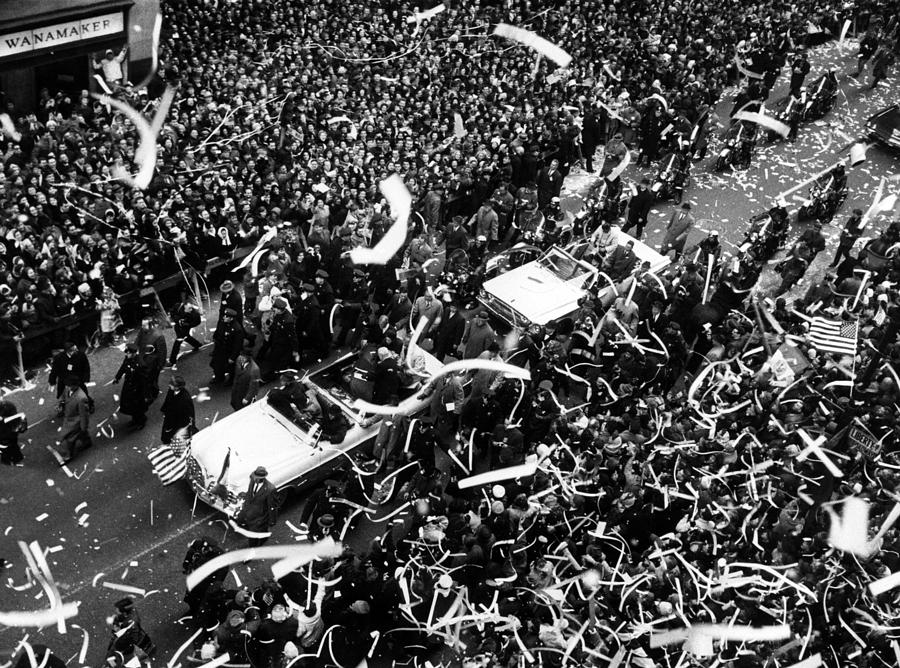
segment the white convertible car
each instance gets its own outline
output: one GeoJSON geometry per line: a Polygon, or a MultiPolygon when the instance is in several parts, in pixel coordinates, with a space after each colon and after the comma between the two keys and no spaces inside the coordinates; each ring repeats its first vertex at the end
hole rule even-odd
{"type": "MultiPolygon", "coordinates": [[[[526,327],[531,324],[545,325],[568,316],[577,310],[579,301],[598,280],[600,272],[595,266],[579,258],[586,242],[575,242],[564,249],[554,246],[542,253],[535,246],[517,245],[489,260],[486,269],[486,275],[497,274],[484,282],[478,298],[487,309],[514,327],[526,327]],[[535,259],[527,261],[529,255],[535,259]]],[[[659,272],[670,263],[669,259],[642,242],[614,227],[619,246],[633,240],[635,254],[640,261],[650,261],[650,272],[659,272]]],[[[615,293],[609,285],[598,292],[599,300],[606,306],[612,302],[615,293]]],[[[627,291],[632,279],[628,278],[617,286],[618,292],[627,291]]]]}
{"type": "MultiPolygon", "coordinates": [[[[188,464],[188,480],[193,490],[203,502],[233,517],[240,509],[239,495],[247,490],[251,474],[259,465],[267,468],[269,480],[281,491],[301,488],[325,478],[335,469],[348,463],[348,456],[372,443],[378,431],[381,417],[365,415],[353,407],[356,399],[350,392],[348,381],[358,357],[357,353],[349,353],[320,367],[304,379],[313,388],[323,410],[335,405],[351,424],[340,443],[332,443],[323,436],[321,425],[316,423],[299,424],[284,416],[263,398],[201,430],[193,436],[188,464]]],[[[415,396],[421,410],[426,404],[429,388],[414,387],[401,394],[401,399],[415,396]]],[[[426,369],[430,371],[442,365],[432,357],[426,363],[426,369]]]]}

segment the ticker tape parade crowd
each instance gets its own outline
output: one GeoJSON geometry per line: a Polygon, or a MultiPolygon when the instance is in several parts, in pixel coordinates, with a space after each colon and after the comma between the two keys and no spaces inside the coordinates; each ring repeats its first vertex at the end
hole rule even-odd
{"type": "MultiPolygon", "coordinates": [[[[114,379],[122,383],[120,409],[140,429],[159,393],[160,370],[175,363],[202,316],[189,274],[248,246],[241,281],[224,280],[210,361],[214,383],[227,384],[235,411],[259,399],[341,431],[296,373],[348,348],[359,353],[352,382],[357,396],[381,407],[400,405],[401,389],[414,381],[430,392],[427,408],[414,415],[387,411],[371,453],[360,453],[309,495],[299,512],[283,507],[264,467],[257,468],[232,524],[258,550],[281,515],[302,538],[303,566],[242,586],[228,579],[229,554],[210,537],[195,537],[185,557],[187,623],[197,630],[174,657],[159,656],[130,595],[115,604],[107,665],[357,666],[877,666],[900,662],[897,598],[897,460],[899,224],[880,216],[880,201],[849,216],[826,278],[793,300],[762,301],[753,288],[789,225],[784,201],[754,220],[743,255],[724,253],[715,229],[699,245],[685,247],[693,221],[688,203],[672,214],[660,252],[674,261],[657,273],[615,232],[618,226],[640,239],[657,192],[643,181],[628,195],[621,176],[628,164],[679,153],[683,163],[704,156],[713,108],[729,85],[740,82],[736,113],[755,113],[786,68],[792,94],[805,94],[807,45],[854,31],[875,86],[889,73],[897,43],[897,3],[651,3],[636,0],[449,4],[422,11],[403,3],[187,2],[163,3],[158,73],[141,87],[128,83],[112,52],[99,69],[108,97],[43,93],[39,111],[24,117],[4,106],[0,338],[5,363],[26,333],[72,312],[98,312],[102,343],[113,340],[122,315],[116,296],[173,272],[185,273],[185,296],[170,313],[176,342],[169,347],[157,321],[145,315],[114,379]],[[602,278],[568,316],[540,325],[504,322],[477,301],[491,260],[519,244],[541,248],[572,243],[602,278]],[[596,171],[602,205],[572,221],[559,207],[563,178],[575,167],[596,171]],[[446,364],[471,359],[475,368],[431,378],[415,361],[419,350],[446,364]],[[161,116],[155,129],[137,125],[125,106],[161,116]],[[351,550],[346,536],[367,525],[374,538],[351,550]],[[866,224],[877,231],[864,248],[855,243],[866,224]]],[[[62,467],[91,445],[90,365],[80,328],[50,365],[65,429],[57,456],[62,467]]],[[[64,625],[78,610],[62,600],[41,552],[22,551],[31,577],[57,598],[47,613],[1,612],[4,626],[64,625]]],[[[174,375],[163,402],[162,443],[189,448],[194,409],[185,386],[206,382],[174,375]]],[[[776,297],[792,288],[826,244],[815,221],[788,251],[776,297]]],[[[28,426],[11,399],[2,401],[2,462],[23,464],[18,438],[28,426]]],[[[64,665],[49,646],[21,642],[13,651],[14,668],[64,665]]],[[[827,173],[817,220],[834,215],[849,178],[842,165],[827,173]]],[[[797,127],[757,114],[758,124],[790,138],[797,127]]]]}

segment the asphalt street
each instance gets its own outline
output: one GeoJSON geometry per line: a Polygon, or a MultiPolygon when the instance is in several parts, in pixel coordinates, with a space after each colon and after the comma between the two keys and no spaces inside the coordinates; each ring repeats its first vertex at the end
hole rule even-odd
{"type": "MultiPolygon", "coordinates": [[[[39,371],[31,389],[14,391],[8,396],[27,417],[32,426],[24,436],[25,467],[0,469],[0,556],[12,563],[0,583],[0,610],[34,610],[49,605],[39,585],[27,585],[24,561],[16,541],[39,541],[65,601],[81,601],[79,614],[64,636],[52,628],[30,631],[29,642],[44,642],[75,666],[86,633],[89,640],[85,665],[101,666],[110,635],[105,621],[124,592],[105,585],[133,587],[147,592],[137,602],[145,627],[158,646],[160,661],[166,661],[191,632],[176,623],[186,612],[181,564],[188,542],[204,533],[233,550],[247,543],[228,529],[222,519],[202,504],[191,510],[194,498],[185,483],[163,487],[153,474],[145,455],[159,444],[161,398],[151,407],[147,427],[134,433],[124,428],[128,418],[115,415],[118,387],[109,383],[123,357],[119,348],[99,350],[91,356],[96,411],[94,415],[95,444],[70,465],[71,478],[45,449],[58,439],[59,423],[53,418],[55,394],[46,382],[46,369],[39,371]]],[[[839,71],[842,92],[836,110],[816,124],[803,126],[796,144],[777,143],[757,149],[750,169],[718,175],[708,170],[718,147],[714,141],[705,162],[694,166],[694,178],[684,200],[692,203],[698,223],[687,244],[697,243],[709,229],[718,229],[726,244],[740,242],[751,216],[771,206],[778,193],[845,155],[846,137],[860,138],[866,117],[896,100],[898,79],[895,73],[872,92],[847,75],[855,66],[856,43],[850,39],[842,51],[835,42],[814,50],[810,83],[828,66],[839,71]]],[[[830,245],[819,257],[794,295],[819,278],[833,255],[839,228],[853,207],[868,208],[880,178],[897,173],[899,157],[880,147],[873,147],[864,166],[848,170],[849,195],[833,226],[826,230],[830,245]]],[[[177,371],[187,378],[195,403],[200,428],[230,411],[227,388],[203,389],[210,377],[209,348],[180,358],[177,371]]],[[[298,538],[285,522],[296,519],[303,499],[293,499],[282,512],[271,543],[289,543],[298,538]]],[[[576,171],[565,181],[564,206],[571,211],[594,176],[576,171]]],[[[644,240],[657,247],[674,204],[666,203],[655,208],[644,240]]],[[[263,566],[250,563],[235,569],[230,579],[253,584],[263,579],[263,566]]],[[[24,629],[0,628],[0,649],[11,650],[25,634],[24,629]]],[[[778,279],[770,269],[763,276],[759,288],[771,292],[778,279]]],[[[885,225],[888,216],[871,222],[867,237],[885,225]]],[[[786,76],[784,72],[772,100],[785,93],[786,76]]],[[[717,109],[721,118],[726,118],[732,102],[730,98],[717,109]]],[[[653,172],[631,169],[626,176],[632,180],[653,172]]],[[[364,528],[353,537],[354,542],[371,535],[371,528],[364,528]]],[[[164,388],[172,371],[166,370],[159,381],[164,388]]],[[[0,667],[7,659],[0,653],[0,667]]]]}

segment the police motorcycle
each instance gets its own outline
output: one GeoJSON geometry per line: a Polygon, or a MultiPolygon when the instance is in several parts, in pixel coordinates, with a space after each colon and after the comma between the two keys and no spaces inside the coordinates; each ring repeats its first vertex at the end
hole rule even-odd
{"type": "Polygon", "coordinates": [[[836,74],[832,69],[819,77],[808,89],[802,112],[803,120],[807,122],[817,120],[825,116],[834,106],[837,99],[839,87],[836,74]]]}
{"type": "Polygon", "coordinates": [[[789,223],[788,211],[778,203],[768,210],[754,216],[750,220],[750,225],[743,240],[739,245],[737,254],[739,258],[750,258],[758,262],[766,262],[781,248],[785,245],[789,223]]]}
{"type": "Polygon", "coordinates": [[[819,178],[811,185],[808,198],[798,211],[798,221],[818,219],[824,223],[829,222],[834,216],[847,197],[847,186],[845,169],[843,164],[839,164],[827,173],[819,178]]]}
{"type": "Polygon", "coordinates": [[[566,216],[562,209],[559,197],[554,197],[546,208],[545,213],[545,225],[540,229],[541,234],[533,241],[539,246],[545,250],[555,245],[564,246],[570,243],[574,236],[574,219],[572,215],[566,216]]]}
{"type": "Polygon", "coordinates": [[[756,143],[758,128],[757,124],[748,121],[738,120],[729,128],[724,140],[724,145],[716,158],[714,169],[719,172],[723,172],[731,166],[749,167],[753,149],[756,143]]]}
{"type": "Polygon", "coordinates": [[[476,292],[475,268],[470,264],[468,251],[459,247],[449,255],[439,282],[452,294],[456,296],[460,303],[467,303],[474,300],[476,292]]]}
{"type": "Polygon", "coordinates": [[[673,199],[676,204],[680,204],[682,200],[684,191],[689,184],[691,164],[689,149],[689,142],[679,139],[674,149],[666,153],[660,161],[656,176],[651,186],[651,192],[660,200],[673,199]]]}
{"type": "Polygon", "coordinates": [[[576,213],[572,222],[572,233],[575,238],[579,238],[589,236],[605,222],[611,223],[621,216],[627,204],[628,198],[623,191],[620,177],[611,182],[604,177],[597,185],[591,188],[583,202],[582,208],[576,213]]]}

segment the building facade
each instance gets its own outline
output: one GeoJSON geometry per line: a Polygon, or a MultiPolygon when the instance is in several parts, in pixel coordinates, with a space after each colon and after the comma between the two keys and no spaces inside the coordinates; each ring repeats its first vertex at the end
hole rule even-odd
{"type": "Polygon", "coordinates": [[[5,109],[10,101],[18,113],[26,112],[36,105],[42,89],[47,89],[51,95],[59,91],[71,91],[74,95],[83,90],[99,91],[100,85],[93,75],[99,73],[94,64],[101,61],[109,48],[117,55],[127,46],[123,67],[126,81],[139,82],[150,68],[152,50],[152,34],[160,0],[39,0],[34,2],[0,2],[0,87],[5,109]]]}

